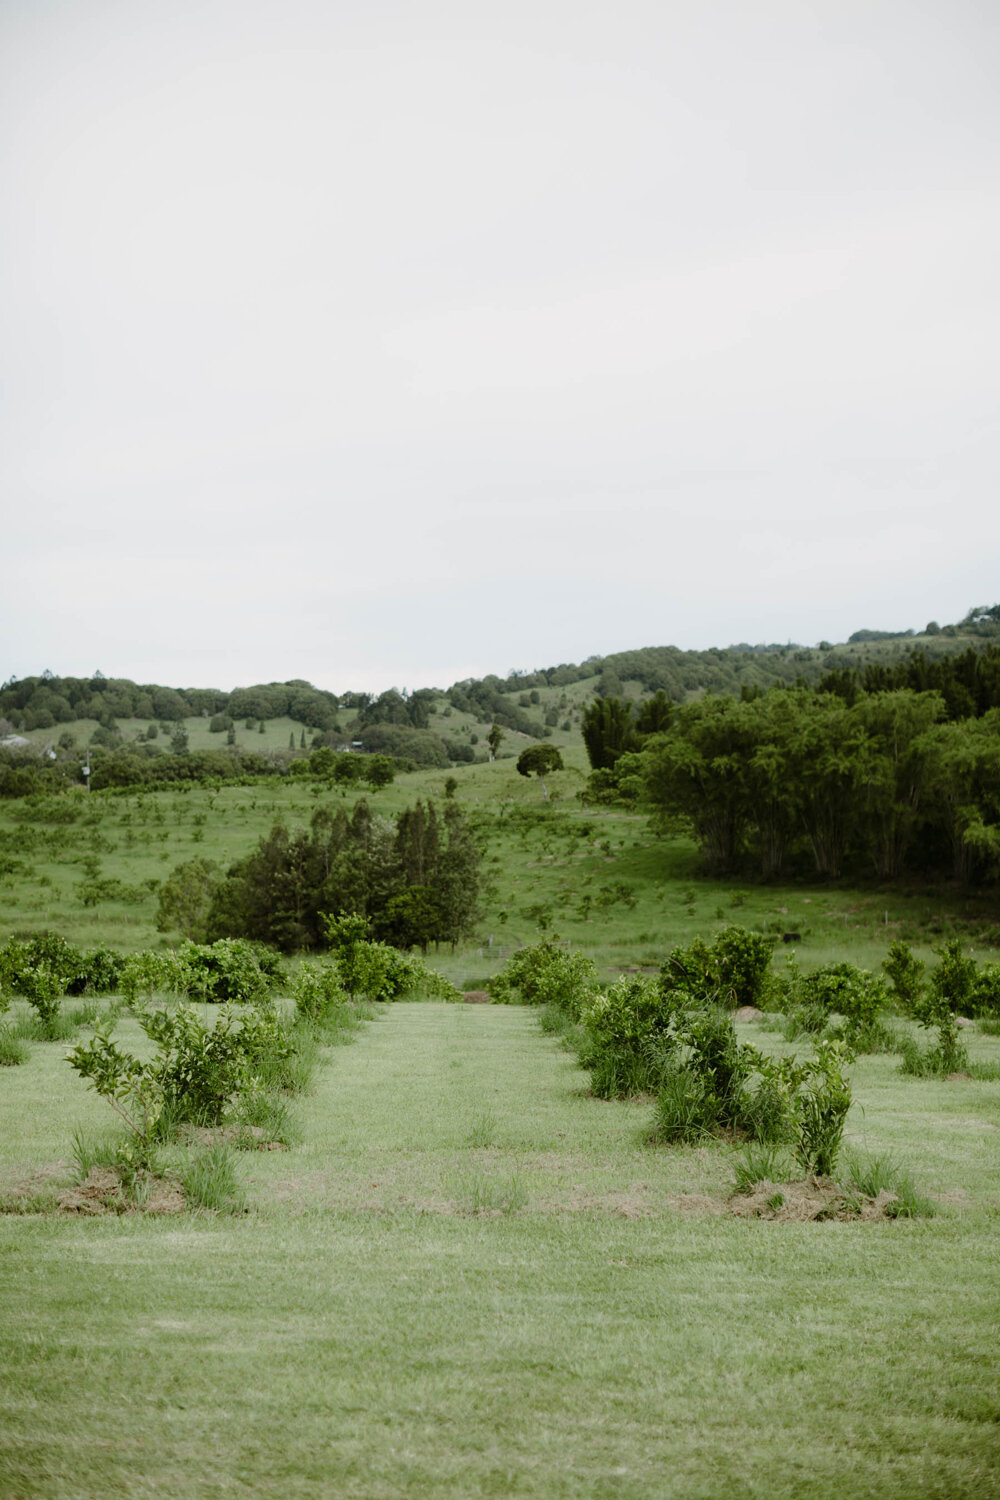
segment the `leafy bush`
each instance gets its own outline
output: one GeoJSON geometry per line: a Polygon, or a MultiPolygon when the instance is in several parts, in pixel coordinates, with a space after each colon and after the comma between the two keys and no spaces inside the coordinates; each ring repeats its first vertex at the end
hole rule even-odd
{"type": "Polygon", "coordinates": [[[104,1097],[129,1129],[138,1164],[149,1164],[156,1142],[167,1127],[188,1121],[203,1125],[219,1124],[228,1106],[245,1094],[283,1086],[298,1047],[273,1010],[250,1009],[240,1018],[230,1006],[222,1006],[211,1024],[202,1019],[193,1007],[183,1004],[174,1011],[139,1009],[136,1018],[156,1049],[153,1056],[144,1060],[119,1048],[111,1038],[112,1022],[98,1024],[90,1041],[77,1045],[67,1056],[72,1067],[104,1097]]]}
{"type": "Polygon", "coordinates": [[[580,1013],[585,1036],[580,1051],[580,1064],[591,1071],[591,1091],[599,1098],[618,1098],[653,1091],[658,1087],[665,1068],[669,1066],[677,1041],[677,1019],[681,1005],[690,1002],[690,996],[675,994],[665,997],[658,983],[641,976],[623,976],[603,992],[596,994],[580,1013]]]}
{"type": "Polygon", "coordinates": [[[923,992],[925,964],[914,955],[908,944],[898,939],[890,943],[887,956],[882,965],[892,987],[891,994],[904,1014],[912,1014],[923,992]]]}
{"type": "Polygon", "coordinates": [[[969,1008],[973,1016],[984,1018],[1000,1018],[1000,963],[990,963],[981,966],[977,971],[969,998],[969,1008]]]}
{"type": "Polygon", "coordinates": [[[113,994],[118,991],[125,960],[124,955],[110,948],[99,947],[81,955],[80,967],[76,980],[71,983],[67,990],[70,995],[88,994],[93,995],[113,994]]]}
{"type": "Polygon", "coordinates": [[[413,961],[387,944],[363,940],[339,951],[335,959],[344,987],[351,996],[381,1002],[386,1002],[398,998],[416,986],[417,978],[413,961]]]}
{"type": "Polygon", "coordinates": [[[934,949],[940,961],[930,974],[930,987],[934,996],[941,1005],[946,1005],[953,1014],[964,1014],[969,1007],[976,981],[976,966],[974,961],[963,954],[959,940],[953,939],[934,949]]]}
{"type": "Polygon", "coordinates": [[[592,996],[597,979],[597,970],[592,961],[581,954],[569,953],[554,936],[515,952],[498,974],[487,981],[486,987],[495,1003],[515,1004],[515,995],[519,996],[521,1003],[532,1005],[555,1005],[566,1011],[573,1019],[578,1019],[592,996]]]}
{"type": "Polygon", "coordinates": [[[79,975],[83,958],[78,950],[56,934],[45,929],[10,938],[0,951],[0,982],[31,1001],[33,995],[47,994],[54,986],[55,999],[67,993],[79,975]]]}
{"type": "Polygon", "coordinates": [[[335,966],[303,963],[294,980],[292,994],[299,1017],[314,1027],[321,1028],[327,1023],[333,1010],[343,1005],[346,997],[341,983],[339,969],[335,966]]]}
{"type": "Polygon", "coordinates": [[[157,1044],[156,1079],[176,1119],[207,1125],[219,1123],[226,1106],[248,1078],[248,1061],[235,1013],[225,1006],[212,1024],[205,1023],[193,1007],[182,1004],[175,1011],[147,1010],[140,1013],[138,1019],[147,1036],[157,1044]]]}
{"type": "Polygon", "coordinates": [[[154,994],[170,994],[182,995],[187,993],[189,975],[187,967],[174,952],[162,953],[151,950],[144,950],[127,957],[122,967],[119,980],[120,992],[133,1007],[143,994],[150,1001],[154,994]]]}
{"type": "MultiPolygon", "coordinates": [[[[938,971],[932,972],[931,984],[914,1007],[914,1017],[925,1030],[937,1030],[938,1038],[935,1046],[924,1049],[910,1036],[900,1042],[903,1072],[911,1076],[943,1076],[967,1069],[968,1055],[960,1038],[952,1003],[956,990],[950,983],[949,972],[955,973],[950,962],[946,968],[944,982],[934,982],[938,971]]],[[[948,943],[944,951],[950,950],[949,959],[959,961],[958,973],[962,976],[965,963],[957,943],[948,943]]]]}
{"type": "Polygon", "coordinates": [[[270,978],[261,967],[261,945],[247,940],[222,938],[211,944],[184,943],[177,956],[187,971],[186,986],[189,993],[207,1001],[254,1005],[266,999],[270,989],[270,978]]]}
{"type": "Polygon", "coordinates": [[[398,999],[421,992],[450,1000],[458,998],[458,992],[444,977],[432,970],[417,957],[405,955],[387,944],[370,940],[364,936],[369,927],[366,919],[352,914],[322,917],[322,922],[343,986],[352,997],[382,1002],[398,999]]]}
{"type": "Polygon", "coordinates": [[[57,1022],[60,1012],[60,999],[65,987],[63,978],[43,960],[24,966],[20,975],[20,990],[37,1014],[43,1036],[55,1040],[57,1022]]]}
{"type": "Polygon", "coordinates": [[[732,925],[722,930],[711,946],[698,938],[687,948],[677,947],[671,951],[661,970],[661,984],[664,989],[684,989],[702,1002],[715,1001],[737,1008],[747,1005],[756,1005],[762,997],[776,939],[732,925]]]}

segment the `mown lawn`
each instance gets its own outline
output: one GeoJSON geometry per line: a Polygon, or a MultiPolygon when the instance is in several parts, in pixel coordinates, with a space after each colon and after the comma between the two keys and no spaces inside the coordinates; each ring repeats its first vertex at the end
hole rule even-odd
{"type": "MultiPolygon", "coordinates": [[[[730,1156],[724,1148],[649,1149],[642,1142],[649,1106],[589,1100],[584,1076],[524,1009],[433,1005],[394,1005],[350,1046],[333,1050],[299,1109],[304,1143],[295,1150],[241,1156],[251,1207],[245,1216],[78,1218],[50,1214],[0,1217],[0,1496],[84,1500],[91,1496],[623,1497],[996,1496],[1000,1482],[1000,1392],[995,1345],[1000,1316],[1000,1085],[903,1080],[892,1057],[859,1060],[849,1134],[870,1147],[888,1148],[941,1203],[937,1217],[909,1222],[782,1224],[736,1219],[724,1211],[730,1156]]],[[[100,1125],[106,1109],[61,1060],[62,1045],[37,1043],[27,1064],[0,1073],[0,1182],[68,1156],[73,1127],[100,1125]]],[[[997,1039],[972,1037],[973,1056],[997,1057],[997,1039]]]]}

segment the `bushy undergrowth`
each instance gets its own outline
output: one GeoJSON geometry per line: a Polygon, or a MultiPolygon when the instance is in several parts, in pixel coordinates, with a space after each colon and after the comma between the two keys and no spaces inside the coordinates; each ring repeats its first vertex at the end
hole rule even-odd
{"type": "Polygon", "coordinates": [[[486,987],[495,1003],[553,1006],[577,1021],[595,989],[597,981],[597,970],[592,961],[581,954],[569,952],[555,936],[515,952],[500,972],[487,981],[486,987]]]}
{"type": "Polygon", "coordinates": [[[676,947],[669,953],[661,972],[661,985],[688,993],[703,1002],[709,1001],[737,1008],[749,1005],[757,1006],[765,996],[767,977],[776,939],[733,925],[723,928],[711,945],[698,938],[686,948],[676,947]]]}
{"type": "Polygon", "coordinates": [[[344,989],[352,998],[383,1002],[406,998],[434,998],[452,1001],[460,999],[459,992],[446,978],[428,966],[422,959],[367,937],[368,925],[366,919],[352,915],[328,916],[321,919],[340,981],[344,989]]]}

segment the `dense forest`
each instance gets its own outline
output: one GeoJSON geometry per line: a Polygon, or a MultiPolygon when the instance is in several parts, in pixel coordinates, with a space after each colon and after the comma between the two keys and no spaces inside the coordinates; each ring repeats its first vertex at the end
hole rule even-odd
{"type": "Polygon", "coordinates": [[[988,645],[981,655],[970,652],[933,664],[918,652],[895,667],[836,674],[817,685],[746,692],[738,698],[710,694],[677,706],[661,695],[638,706],[619,699],[596,700],[584,713],[583,733],[592,768],[588,794],[595,801],[650,806],[662,819],[686,826],[699,843],[706,867],[718,874],[755,874],[762,878],[868,876],[891,880],[909,873],[932,873],[971,883],[995,878],[1000,870],[1000,646],[988,645]]]}

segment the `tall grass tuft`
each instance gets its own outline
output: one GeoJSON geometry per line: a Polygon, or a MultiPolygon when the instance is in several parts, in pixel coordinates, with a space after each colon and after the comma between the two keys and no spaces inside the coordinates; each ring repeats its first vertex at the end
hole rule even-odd
{"type": "Polygon", "coordinates": [[[788,1150],[776,1144],[755,1142],[748,1145],[735,1160],[733,1166],[735,1188],[737,1192],[749,1192],[760,1182],[781,1182],[791,1179],[793,1166],[788,1150]]]}
{"type": "Polygon", "coordinates": [[[13,1028],[7,1025],[0,1027],[0,1066],[17,1066],[26,1062],[30,1054],[29,1049],[22,1038],[18,1036],[13,1028]]]}
{"type": "Polygon", "coordinates": [[[899,1166],[889,1152],[871,1153],[863,1152],[855,1148],[846,1148],[843,1155],[843,1176],[847,1187],[874,1200],[881,1193],[892,1194],[894,1201],[887,1205],[886,1212],[890,1218],[932,1217],[938,1208],[933,1200],[918,1192],[911,1175],[899,1166]]]}
{"type": "Polygon", "coordinates": [[[207,1150],[193,1152],[180,1173],[180,1181],[186,1199],[190,1205],[212,1212],[238,1214],[246,1211],[246,1193],[238,1179],[232,1150],[227,1145],[217,1145],[207,1150]]]}

